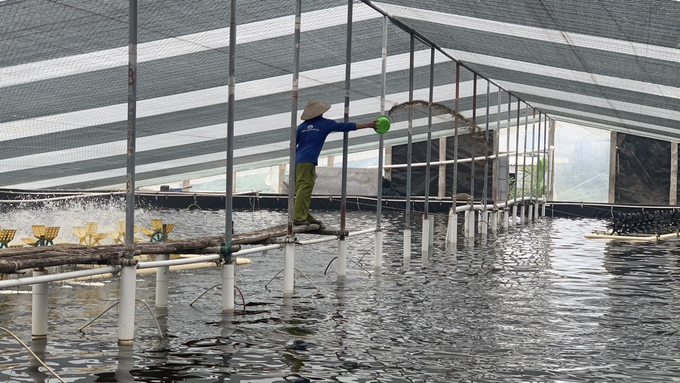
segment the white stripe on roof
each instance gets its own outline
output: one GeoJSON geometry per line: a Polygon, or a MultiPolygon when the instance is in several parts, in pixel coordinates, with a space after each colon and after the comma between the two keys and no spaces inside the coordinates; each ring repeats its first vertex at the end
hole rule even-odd
{"type": "MultiPolygon", "coordinates": [[[[128,45],[120,47],[88,53],[64,57],[0,68],[0,88],[27,83],[128,65],[128,45]]],[[[229,27],[138,44],[138,63],[227,47],[229,43],[229,27]]],[[[237,44],[241,44],[294,34],[294,16],[290,15],[237,26],[237,44]]],[[[302,18],[301,31],[306,32],[346,24],[346,5],[332,8],[303,13],[302,18]]],[[[355,4],[353,11],[353,21],[361,21],[383,17],[368,6],[355,4]]]]}

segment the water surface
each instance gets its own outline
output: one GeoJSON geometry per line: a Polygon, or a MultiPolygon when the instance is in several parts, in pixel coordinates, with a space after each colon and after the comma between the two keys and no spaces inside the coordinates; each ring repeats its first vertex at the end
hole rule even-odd
{"type": "MultiPolygon", "coordinates": [[[[221,289],[215,287],[190,306],[202,293],[221,282],[219,267],[171,272],[168,312],[155,309],[153,314],[141,303],[137,305],[134,347],[117,346],[117,312],[115,308],[81,331],[77,330],[117,301],[119,278],[92,279],[90,284],[51,283],[49,299],[49,333],[47,341],[30,341],[31,294],[0,295],[0,325],[14,332],[42,356],[61,377],[70,382],[501,382],[666,382],[680,380],[679,346],[678,263],[680,252],[677,241],[641,244],[619,243],[584,239],[582,234],[605,227],[604,220],[548,218],[474,241],[461,238],[454,252],[444,248],[446,216],[435,215],[435,248],[432,254],[420,255],[420,216],[413,213],[413,257],[404,265],[402,245],[404,213],[387,211],[383,273],[373,274],[373,235],[347,238],[350,258],[365,267],[348,261],[348,276],[338,281],[333,264],[326,270],[337,251],[337,241],[296,248],[296,265],[313,283],[297,274],[295,297],[282,297],[282,277],[271,280],[283,266],[283,252],[277,251],[248,255],[253,264],[237,267],[237,283],[245,302],[237,295],[235,313],[221,313],[221,289]],[[160,338],[152,315],[156,315],[165,338],[160,338]]],[[[222,233],[225,212],[169,211],[140,211],[137,215],[140,225],[155,217],[177,224],[171,236],[189,238],[222,233]]],[[[0,334],[0,382],[55,382],[12,338],[0,334]]],[[[88,215],[113,226],[122,213],[114,209],[95,207],[86,212],[55,209],[44,216],[66,228],[88,215]]],[[[285,222],[284,212],[251,211],[234,213],[237,233],[285,222]]],[[[138,274],[137,298],[154,306],[155,275],[138,274]]],[[[374,213],[349,212],[348,229],[357,230],[374,227],[374,213]]],[[[21,212],[7,217],[8,221],[29,223],[37,215],[21,212]]],[[[338,227],[338,212],[318,213],[328,226],[338,227]]],[[[301,234],[300,240],[316,237],[301,234]]]]}

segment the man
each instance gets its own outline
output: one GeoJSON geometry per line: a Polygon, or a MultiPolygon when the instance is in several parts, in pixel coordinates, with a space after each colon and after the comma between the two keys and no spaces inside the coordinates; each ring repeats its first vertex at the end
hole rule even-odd
{"type": "Polygon", "coordinates": [[[300,118],[305,121],[298,126],[296,138],[296,163],[295,167],[296,179],[295,187],[296,195],[294,206],[294,225],[305,225],[309,223],[316,223],[322,225],[321,221],[316,220],[309,212],[311,198],[316,178],[316,173],[315,169],[318,164],[318,158],[327,137],[331,132],[348,132],[360,129],[371,128],[376,129],[376,121],[361,124],[353,123],[340,123],[323,117],[323,113],[329,110],[332,105],[316,100],[309,100],[300,118]]]}

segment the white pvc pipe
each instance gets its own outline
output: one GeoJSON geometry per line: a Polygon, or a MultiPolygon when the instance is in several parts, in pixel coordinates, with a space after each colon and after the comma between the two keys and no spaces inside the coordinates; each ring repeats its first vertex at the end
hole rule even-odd
{"type": "MultiPolygon", "coordinates": [[[[48,304],[48,282],[43,282],[32,285],[32,338],[37,339],[46,338],[47,334],[48,304]]],[[[39,277],[47,274],[46,270],[33,270],[33,277],[39,277]]]]}
{"type": "Polygon", "coordinates": [[[295,258],[295,243],[286,243],[284,246],[284,273],[283,294],[294,294],[294,280],[295,264],[294,266],[295,258]]]}
{"type": "Polygon", "coordinates": [[[464,225],[464,233],[467,238],[474,238],[475,234],[475,215],[474,211],[470,210],[466,210],[465,213],[464,220],[465,218],[464,225]]]}
{"type": "Polygon", "coordinates": [[[59,281],[64,280],[95,275],[108,273],[112,273],[117,270],[113,267],[109,266],[100,268],[83,270],[40,276],[22,278],[0,281],[0,289],[34,284],[38,283],[59,281]]]}
{"type": "Polygon", "coordinates": [[[336,269],[336,274],[338,277],[342,277],[346,276],[347,264],[347,243],[345,239],[341,237],[338,241],[338,255],[336,269]]]}
{"type": "Polygon", "coordinates": [[[517,205],[513,205],[512,207],[511,220],[511,226],[513,226],[517,225],[517,205]]]}
{"type": "Polygon", "coordinates": [[[508,209],[504,209],[502,214],[503,218],[502,217],[503,225],[503,229],[506,231],[508,231],[509,227],[510,215],[510,210],[508,209]]]}
{"type": "Polygon", "coordinates": [[[423,253],[425,253],[429,251],[430,245],[429,241],[430,235],[430,218],[424,218],[423,216],[422,227],[422,233],[421,248],[423,253]]]}
{"type": "Polygon", "coordinates": [[[521,205],[520,208],[520,223],[521,225],[525,224],[526,210],[525,212],[526,208],[525,205],[521,205]]]}
{"type": "Polygon", "coordinates": [[[375,231],[375,243],[374,266],[374,270],[377,272],[381,271],[383,262],[382,258],[383,254],[383,231],[375,231]]]}
{"type": "Polygon", "coordinates": [[[480,211],[480,216],[479,223],[480,233],[485,236],[488,234],[489,220],[489,216],[488,211],[480,211]]]}
{"type": "Polygon", "coordinates": [[[447,229],[446,242],[448,244],[457,244],[457,214],[455,209],[450,209],[449,213],[447,229]]]}
{"type": "Polygon", "coordinates": [[[222,265],[221,273],[222,283],[222,311],[233,311],[235,307],[235,295],[234,297],[235,289],[235,262],[230,262],[222,265]]]}
{"type": "Polygon", "coordinates": [[[533,204],[529,204],[527,208],[527,220],[528,222],[533,221],[534,217],[534,206],[533,204]]]}
{"type": "Polygon", "coordinates": [[[498,230],[499,216],[500,212],[496,210],[491,213],[491,225],[492,233],[495,234],[499,231],[498,230]]]}
{"type": "MultiPolygon", "coordinates": [[[[111,273],[115,273],[120,268],[111,266],[104,266],[102,267],[94,268],[61,273],[5,280],[0,281],[0,289],[16,287],[41,283],[61,281],[111,273]]],[[[181,258],[169,260],[141,262],[137,263],[137,269],[147,269],[160,267],[181,265],[210,262],[218,260],[222,257],[218,254],[211,254],[192,258],[181,258]]],[[[240,255],[246,255],[280,248],[284,246],[283,244],[276,244],[263,246],[247,249],[243,249],[233,254],[240,255]]],[[[338,237],[330,236],[329,237],[320,239],[305,241],[300,241],[299,244],[305,245],[335,240],[338,237]]],[[[375,228],[371,228],[355,232],[350,232],[347,236],[355,236],[375,232],[375,228]]]]}
{"type": "Polygon", "coordinates": [[[546,205],[545,200],[542,206],[542,216],[545,217],[546,215],[546,207],[547,203],[546,205]]]}
{"type": "Polygon", "coordinates": [[[411,257],[411,230],[409,229],[405,229],[404,232],[403,256],[405,262],[410,261],[411,257]]]}
{"type": "Polygon", "coordinates": [[[539,210],[541,205],[537,202],[535,204],[535,213],[534,217],[536,221],[537,220],[541,217],[540,216],[539,210]]]}
{"type": "Polygon", "coordinates": [[[119,327],[118,340],[119,344],[131,344],[134,340],[134,328],[136,289],[136,266],[123,266],[121,272],[121,277],[119,283],[119,327]]]}
{"type": "MultiPolygon", "coordinates": [[[[168,295],[169,273],[169,266],[164,266],[162,267],[158,267],[156,273],[156,295],[155,306],[161,308],[168,307],[168,295]]],[[[157,254],[157,260],[161,261],[168,260],[169,255],[165,254],[157,254]]]]}
{"type": "Polygon", "coordinates": [[[433,246],[434,240],[434,217],[431,217],[429,220],[429,234],[428,239],[429,249],[431,250],[433,246]]]}

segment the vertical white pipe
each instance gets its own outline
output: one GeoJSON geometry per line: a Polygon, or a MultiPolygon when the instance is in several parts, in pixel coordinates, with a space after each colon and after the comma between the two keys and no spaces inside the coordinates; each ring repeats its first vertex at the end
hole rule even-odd
{"type": "Polygon", "coordinates": [[[450,244],[455,245],[457,242],[457,214],[455,211],[455,207],[452,207],[449,212],[447,229],[446,242],[448,246],[450,244]]]}
{"type": "MultiPolygon", "coordinates": [[[[234,145],[235,137],[234,133],[235,117],[235,71],[237,36],[236,37],[237,27],[236,16],[237,4],[237,0],[231,0],[230,5],[231,10],[230,15],[229,52],[228,79],[227,131],[226,164],[226,187],[225,210],[225,246],[231,249],[232,244],[233,214],[232,208],[233,192],[235,184],[234,179],[234,145]]],[[[225,260],[221,270],[222,278],[222,311],[234,310],[235,257],[230,252],[225,260]]]]}
{"type": "Polygon", "coordinates": [[[501,213],[497,210],[494,210],[491,214],[491,225],[492,233],[495,234],[498,232],[499,217],[499,213],[501,213]]]}
{"type": "MultiPolygon", "coordinates": [[[[39,283],[33,284],[32,289],[32,338],[35,339],[46,338],[47,334],[48,300],[48,282],[39,283]]],[[[33,277],[39,277],[47,274],[47,271],[42,269],[40,270],[33,270],[33,277]]]]}
{"type": "Polygon", "coordinates": [[[488,234],[489,220],[488,211],[484,210],[479,212],[480,217],[479,222],[480,233],[485,236],[488,234]]]}
{"type": "Polygon", "coordinates": [[[527,217],[527,221],[533,221],[534,217],[534,214],[533,210],[534,204],[532,203],[528,205],[527,210],[528,208],[527,217]]]}
{"type": "Polygon", "coordinates": [[[535,204],[534,202],[534,208],[535,206],[534,213],[534,220],[538,220],[540,218],[539,211],[540,205],[537,201],[535,204]]]}
{"type": "Polygon", "coordinates": [[[545,217],[546,215],[546,207],[547,203],[545,203],[545,200],[542,206],[542,216],[545,217]]]}
{"type": "Polygon", "coordinates": [[[410,261],[411,257],[411,230],[409,229],[405,229],[404,232],[404,247],[403,252],[404,262],[410,261]]]}
{"type": "Polygon", "coordinates": [[[294,263],[295,259],[295,243],[286,243],[284,247],[284,273],[283,294],[294,294],[294,277],[295,267],[294,263]]]}
{"type": "MultiPolygon", "coordinates": [[[[155,306],[160,308],[168,306],[168,300],[169,266],[165,266],[163,267],[158,267],[156,274],[156,302],[155,306]]],[[[158,254],[156,258],[157,261],[161,261],[168,260],[169,256],[166,254],[158,254]]]]}
{"type": "Polygon", "coordinates": [[[511,226],[515,226],[517,223],[517,205],[513,205],[512,207],[511,222],[511,226]]]}
{"type": "Polygon", "coordinates": [[[136,290],[136,265],[122,267],[119,285],[119,329],[118,340],[119,344],[132,344],[134,341],[134,324],[135,312],[136,290]]]}
{"type": "Polygon", "coordinates": [[[475,234],[475,212],[472,210],[466,210],[465,213],[464,230],[464,234],[469,238],[474,238],[475,234]]]}
{"type": "Polygon", "coordinates": [[[383,253],[383,231],[375,231],[375,245],[374,264],[374,268],[375,272],[380,272],[382,268],[383,259],[382,261],[383,253]]]}
{"type": "Polygon", "coordinates": [[[526,210],[525,205],[521,205],[520,208],[520,225],[524,225],[525,223],[526,210]]]}
{"type": "Polygon", "coordinates": [[[338,257],[337,261],[336,274],[338,277],[342,277],[346,276],[347,264],[347,243],[343,236],[338,241],[338,257]]]}
{"type": "Polygon", "coordinates": [[[510,214],[510,210],[507,208],[506,207],[503,211],[503,220],[502,218],[503,224],[503,228],[506,232],[509,228],[510,214]]]}
{"type": "Polygon", "coordinates": [[[222,311],[229,311],[234,310],[235,306],[235,256],[232,262],[223,264],[221,271],[222,285],[222,311]]]}
{"type": "Polygon", "coordinates": [[[428,240],[429,246],[429,250],[431,250],[433,246],[434,232],[434,217],[430,217],[429,220],[429,236],[428,240]]]}
{"type": "Polygon", "coordinates": [[[430,234],[430,217],[427,218],[423,217],[422,226],[422,239],[421,244],[422,244],[421,248],[423,253],[428,252],[431,245],[429,242],[430,234]]]}

